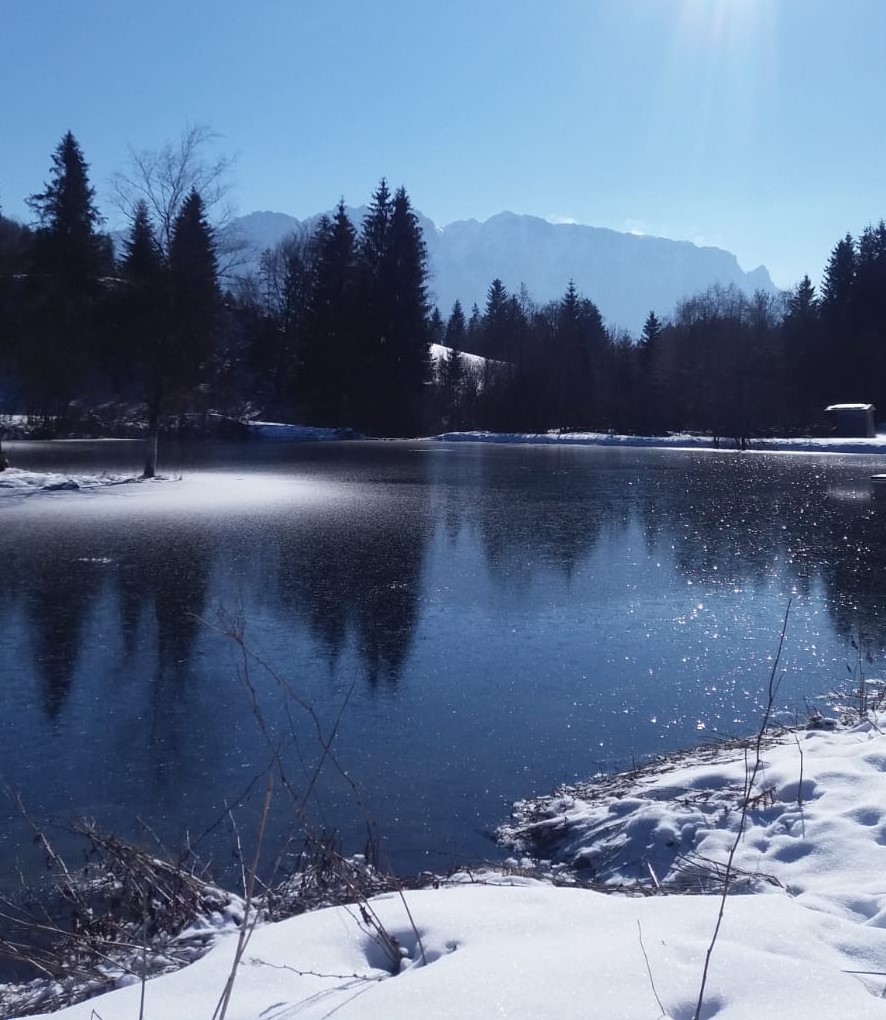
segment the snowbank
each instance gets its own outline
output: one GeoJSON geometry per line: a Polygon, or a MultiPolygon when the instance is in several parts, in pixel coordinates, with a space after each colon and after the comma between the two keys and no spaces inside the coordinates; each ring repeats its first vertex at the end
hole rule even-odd
{"type": "MultiPolygon", "coordinates": [[[[717,896],[680,894],[649,896],[610,895],[578,888],[559,888],[526,879],[491,877],[486,885],[465,877],[442,889],[406,893],[416,932],[398,895],[377,896],[372,906],[405,953],[402,971],[394,977],[384,968],[384,955],[357,908],[330,908],[255,930],[237,974],[228,1020],[317,1020],[334,1015],[339,1020],[486,1019],[492,1017],[612,1020],[619,1017],[691,1020],[719,903],[717,896]]],[[[736,861],[743,871],[760,877],[742,883],[759,894],[730,897],[708,977],[703,1018],[722,1020],[806,1020],[810,1017],[886,1018],[886,809],[882,790],[886,759],[886,716],[853,728],[786,734],[764,749],[764,763],[752,792],[746,833],[736,861]]],[[[749,763],[743,750],[726,748],[646,769],[606,789],[590,786],[520,807],[515,828],[528,840],[527,826],[545,826],[548,843],[559,857],[594,869],[610,884],[629,882],[651,862],[662,886],[681,874],[680,855],[721,862],[734,837],[749,763]]],[[[236,937],[225,935],[208,955],[189,968],[147,983],[145,1016],[168,1018],[210,1017],[230,971],[236,937]]],[[[139,1014],[140,987],[132,985],[54,1014],[64,1020],[130,1020],[139,1014]]]]}
{"type": "MultiPolygon", "coordinates": [[[[718,448],[711,437],[688,433],[670,434],[666,436],[642,436],[587,432],[509,433],[473,431],[443,433],[430,438],[438,441],[457,442],[482,442],[516,444],[570,445],[589,445],[613,447],[659,447],[681,449],[734,449],[734,443],[730,438],[722,437],[718,448]]],[[[810,437],[782,438],[753,438],[748,440],[748,449],[782,452],[886,454],[886,433],[872,438],[810,437]]]]}
{"type": "MultiPolygon", "coordinates": [[[[28,471],[12,467],[0,472],[0,499],[6,496],[24,496],[40,492],[92,490],[107,486],[131,483],[140,483],[148,481],[129,475],[88,475],[84,474],[72,475],[61,473],[28,471]]],[[[160,481],[159,477],[150,481],[160,481]]]]}
{"type": "MultiPolygon", "coordinates": [[[[352,910],[333,908],[256,930],[239,969],[228,1014],[229,1020],[279,1020],[297,1016],[302,1020],[415,1020],[419,1017],[487,1020],[491,1017],[601,1020],[666,1017],[687,1020],[693,1016],[705,945],[710,936],[715,904],[707,897],[624,898],[583,891],[526,884],[506,887],[476,885],[411,893],[408,901],[424,947],[425,965],[399,899],[394,894],[373,901],[373,906],[410,954],[401,973],[393,977],[382,967],[380,950],[352,910]],[[641,933],[655,987],[650,983],[640,941],[641,933]]],[[[812,1016],[850,1016],[857,1020],[883,1017],[886,1007],[858,978],[843,972],[847,959],[827,942],[851,934],[849,924],[830,926],[824,917],[802,909],[786,897],[768,897],[762,904],[749,897],[732,901],[709,980],[704,1017],[725,1020],[777,1017],[781,1020],[807,1020],[812,1016]]],[[[147,983],[145,1016],[173,1020],[211,1016],[231,967],[236,936],[226,936],[210,954],[188,968],[147,983]]],[[[131,1020],[139,1015],[140,987],[136,984],[54,1014],[65,1020],[131,1020]]],[[[874,938],[855,949],[854,965],[876,969],[874,938]]]]}
{"type": "Polygon", "coordinates": [[[256,420],[247,423],[251,437],[266,440],[311,441],[323,441],[354,438],[353,430],[344,428],[328,428],[294,424],[276,423],[256,420]]]}

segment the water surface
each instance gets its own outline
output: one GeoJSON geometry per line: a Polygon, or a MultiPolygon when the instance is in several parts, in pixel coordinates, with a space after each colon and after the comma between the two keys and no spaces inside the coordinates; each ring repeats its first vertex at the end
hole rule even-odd
{"type": "MultiPolygon", "coordinates": [[[[514,799],[706,737],[748,732],[755,727],[788,601],[792,599],[778,705],[793,710],[848,677],[860,650],[877,664],[886,639],[883,504],[872,500],[868,480],[877,458],[693,451],[354,442],[337,444],[200,445],[162,451],[170,482],[4,499],[0,505],[0,777],[38,819],[86,815],[130,835],[149,830],[175,849],[212,828],[201,845],[223,870],[231,863],[229,805],[248,834],[274,753],[301,795],[311,786],[310,824],[338,830],[350,851],[363,845],[366,815],[375,819],[395,866],[409,870],[498,855],[489,835],[514,799]],[[327,763],[317,785],[310,779],[322,753],[308,705],[360,795],[327,763]],[[240,629],[268,670],[220,632],[240,629]]],[[[129,471],[138,464],[139,446],[127,443],[12,444],[9,454],[18,467],[129,471]]],[[[0,868],[30,854],[26,829],[10,806],[0,841],[0,868]]],[[[270,839],[282,840],[294,813],[278,788],[270,839]]]]}

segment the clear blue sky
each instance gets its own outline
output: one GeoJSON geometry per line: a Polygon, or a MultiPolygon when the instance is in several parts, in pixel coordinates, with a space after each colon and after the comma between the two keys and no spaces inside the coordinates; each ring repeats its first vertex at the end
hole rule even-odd
{"type": "Polygon", "coordinates": [[[69,127],[83,148],[103,211],[115,226],[106,180],[125,163],[128,147],[155,148],[179,135],[186,122],[208,124],[221,135],[220,148],[236,157],[233,197],[240,213],[266,208],[303,216],[331,207],[341,196],[354,205],[365,202],[381,175],[406,186],[415,205],[441,225],[460,218],[486,218],[503,209],[719,245],[735,252],[746,270],[765,263],[780,286],[792,285],[807,271],[817,284],[830,249],[841,236],[886,216],[886,0],[332,0],[0,0],[0,203],[5,214],[28,220],[24,197],[40,189],[48,173],[51,151],[69,127]]]}

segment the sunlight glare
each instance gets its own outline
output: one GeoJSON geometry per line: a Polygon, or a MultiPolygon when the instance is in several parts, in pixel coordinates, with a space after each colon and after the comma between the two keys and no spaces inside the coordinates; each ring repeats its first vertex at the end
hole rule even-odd
{"type": "Polygon", "coordinates": [[[702,45],[710,49],[721,50],[747,43],[756,37],[762,26],[769,0],[682,0],[680,19],[680,36],[684,41],[702,45]]]}

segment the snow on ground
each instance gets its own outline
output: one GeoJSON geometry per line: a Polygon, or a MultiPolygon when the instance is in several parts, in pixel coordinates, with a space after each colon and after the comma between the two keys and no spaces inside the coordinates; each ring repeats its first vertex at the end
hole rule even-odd
{"type": "Polygon", "coordinates": [[[94,490],[106,486],[148,481],[131,475],[113,475],[107,474],[95,475],[79,474],[73,475],[61,473],[28,471],[11,467],[0,473],[0,499],[6,496],[24,496],[44,492],[61,491],[94,490]]]}
{"type": "MultiPolygon", "coordinates": [[[[718,447],[710,436],[687,433],[676,433],[663,436],[642,436],[589,432],[505,433],[482,431],[442,433],[431,438],[439,441],[458,442],[478,442],[559,445],[590,445],[616,447],[664,447],[680,449],[735,449],[734,439],[721,437],[718,447]]],[[[748,449],[767,451],[824,453],[852,453],[871,454],[886,453],[886,432],[871,438],[818,437],[752,438],[747,440],[748,449]]]]}
{"type": "MultiPolygon", "coordinates": [[[[406,953],[400,974],[388,974],[379,944],[356,908],[331,908],[256,929],[237,972],[228,1020],[349,1020],[536,1018],[603,1020],[654,1018],[691,1020],[720,901],[716,895],[612,895],[575,887],[556,887],[524,878],[489,877],[488,885],[465,876],[441,889],[405,893],[416,932],[398,895],[376,897],[371,905],[406,953]]],[[[746,872],[771,876],[740,884],[756,894],[730,896],[712,959],[702,1015],[707,1020],[806,1020],[810,1017],[886,1018],[886,838],[886,736],[886,715],[851,728],[790,732],[766,746],[751,796],[746,833],[735,862],[746,872]]],[[[631,879],[650,862],[665,887],[679,873],[678,854],[723,861],[736,832],[748,768],[753,768],[754,752],[725,748],[646,769],[604,790],[586,787],[518,808],[518,824],[545,826],[549,847],[562,859],[581,859],[611,884],[631,879]]],[[[231,967],[237,937],[227,934],[208,955],[187,969],[147,982],[144,1015],[151,1020],[210,1018],[231,967]]],[[[139,1015],[140,987],[135,984],[54,1014],[64,1020],[130,1020],[139,1015]]]]}
{"type": "MultiPolygon", "coordinates": [[[[462,359],[467,366],[478,371],[482,371],[487,361],[485,357],[465,352],[460,352],[462,359]]],[[[437,365],[451,354],[452,348],[439,344],[435,343],[430,345],[430,353],[433,363],[437,365]]],[[[494,365],[503,365],[504,362],[492,360],[489,362],[494,365]]]]}
{"type": "Polygon", "coordinates": [[[268,422],[255,420],[248,422],[250,433],[254,437],[265,440],[314,441],[321,441],[352,438],[354,434],[352,429],[318,427],[303,425],[268,422]]]}

